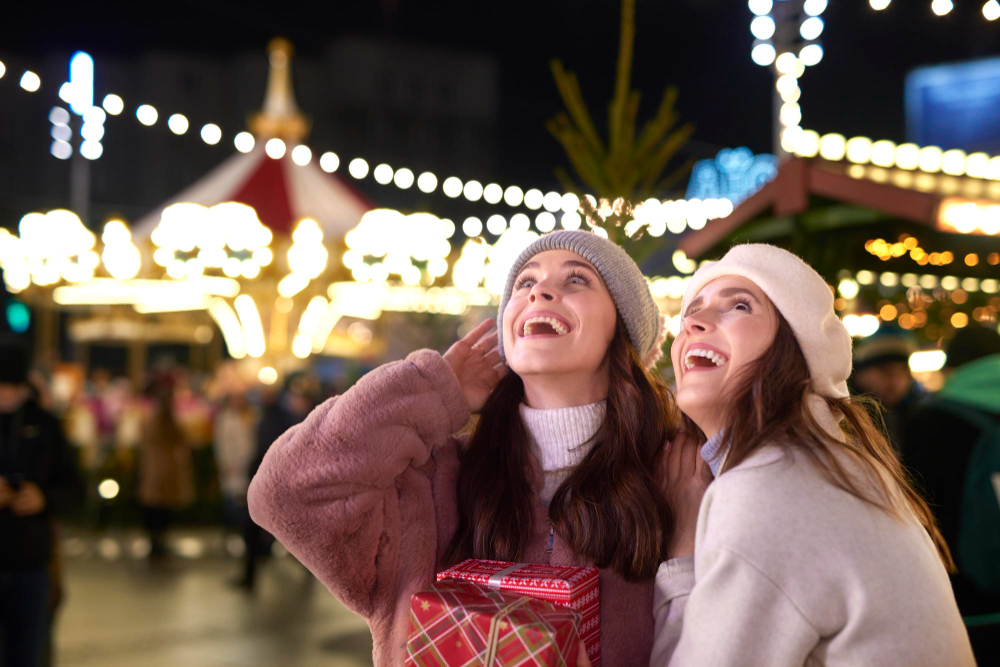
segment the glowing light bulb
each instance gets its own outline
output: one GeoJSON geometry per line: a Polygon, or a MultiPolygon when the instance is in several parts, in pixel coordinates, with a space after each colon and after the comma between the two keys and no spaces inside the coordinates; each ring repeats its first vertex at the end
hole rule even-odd
{"type": "Polygon", "coordinates": [[[285,155],[286,147],[285,142],[278,138],[272,138],[267,141],[265,145],[265,152],[271,159],[280,159],[285,155]]]}
{"type": "Polygon", "coordinates": [[[417,186],[420,191],[426,193],[431,193],[436,189],[438,182],[437,176],[430,172],[423,172],[417,179],[417,186]]]}
{"type": "Polygon", "coordinates": [[[244,131],[237,134],[234,138],[234,145],[237,150],[242,153],[248,153],[253,150],[255,144],[255,140],[252,134],[244,131]]]}
{"type": "Polygon", "coordinates": [[[108,114],[115,115],[119,115],[124,109],[124,104],[122,99],[120,96],[113,94],[107,94],[102,103],[103,107],[108,114]]]}
{"type": "Polygon", "coordinates": [[[210,123],[203,126],[200,133],[202,139],[206,144],[215,145],[221,140],[222,134],[221,128],[218,125],[210,123]]]}
{"type": "Polygon", "coordinates": [[[409,189],[414,184],[414,173],[409,169],[405,167],[397,170],[394,176],[393,181],[396,186],[401,189],[409,189]]]}
{"type": "Polygon", "coordinates": [[[339,168],[340,162],[339,156],[335,153],[331,152],[325,152],[320,159],[320,166],[326,173],[333,173],[339,168]]]}
{"type": "Polygon", "coordinates": [[[769,43],[764,43],[754,46],[751,52],[751,58],[753,62],[761,66],[770,66],[775,60],[777,54],[773,45],[769,43]]]}
{"type": "Polygon", "coordinates": [[[521,188],[517,186],[509,186],[504,193],[504,200],[507,205],[512,207],[516,207],[521,205],[524,199],[524,194],[521,188]]]}
{"type": "Polygon", "coordinates": [[[39,89],[41,84],[40,77],[35,73],[27,69],[23,74],[20,80],[20,87],[29,92],[35,92],[39,89]]]}
{"type": "Polygon", "coordinates": [[[458,178],[453,176],[445,179],[442,186],[443,193],[450,198],[456,198],[461,195],[463,188],[462,181],[458,178]]]}
{"type": "Polygon", "coordinates": [[[544,194],[539,190],[534,188],[527,191],[524,195],[524,202],[525,206],[532,210],[537,210],[542,207],[544,200],[544,194]]]}
{"type": "Polygon", "coordinates": [[[750,30],[754,37],[758,39],[765,40],[769,39],[774,35],[776,28],[774,20],[769,16],[756,16],[751,22],[750,30]]]}
{"type": "Polygon", "coordinates": [[[466,182],[463,188],[463,193],[467,200],[475,202],[482,198],[483,192],[483,187],[481,183],[475,180],[471,180],[466,182]]]}
{"type": "Polygon", "coordinates": [[[476,237],[482,234],[483,225],[480,219],[474,216],[466,219],[462,225],[463,233],[468,237],[476,237]]]}
{"type": "Polygon", "coordinates": [[[810,16],[818,16],[826,10],[828,4],[828,0],[806,0],[803,6],[803,11],[810,16]]]}
{"type": "Polygon", "coordinates": [[[804,40],[815,40],[821,35],[825,26],[823,19],[815,16],[813,16],[803,21],[800,27],[800,34],[804,40]]]}
{"type": "Polygon", "coordinates": [[[775,66],[779,73],[784,74],[793,74],[796,69],[796,64],[798,60],[794,53],[784,52],[775,59],[775,66]]]}
{"type": "Polygon", "coordinates": [[[183,135],[189,130],[189,120],[182,114],[173,114],[167,119],[167,124],[170,131],[177,135],[183,135]]]}
{"type": "Polygon", "coordinates": [[[824,55],[823,47],[819,44],[807,44],[800,50],[799,57],[803,64],[807,66],[814,66],[821,62],[824,55]]]}
{"type": "Polygon", "coordinates": [[[350,175],[356,179],[362,179],[367,176],[369,169],[368,163],[363,158],[355,158],[349,163],[348,170],[350,175]]]}
{"type": "Polygon", "coordinates": [[[393,169],[387,164],[382,163],[375,167],[372,173],[376,182],[382,185],[385,185],[391,182],[393,177],[393,169]]]}
{"type": "Polygon", "coordinates": [[[951,12],[954,7],[952,0],[934,0],[931,5],[932,11],[938,16],[944,16],[951,12]]]}
{"type": "Polygon", "coordinates": [[[309,164],[312,158],[312,151],[308,146],[302,145],[298,145],[292,150],[291,155],[292,161],[299,166],[305,166],[309,164]]]}
{"type": "Polygon", "coordinates": [[[158,112],[153,106],[144,104],[138,107],[136,111],[136,115],[139,122],[146,126],[152,126],[157,122],[158,116],[158,112]]]}

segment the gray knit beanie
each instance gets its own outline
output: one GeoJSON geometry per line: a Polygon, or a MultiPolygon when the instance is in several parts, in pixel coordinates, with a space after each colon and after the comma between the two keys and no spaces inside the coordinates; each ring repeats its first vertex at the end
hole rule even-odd
{"type": "Polygon", "coordinates": [[[620,246],[591,232],[561,230],[543,236],[532,243],[520,254],[510,269],[497,315],[498,347],[501,359],[506,362],[503,343],[503,313],[512,293],[514,283],[523,266],[533,257],[542,252],[552,250],[566,250],[576,253],[592,264],[601,276],[616,306],[619,316],[624,323],[630,340],[646,367],[653,367],[662,356],[661,348],[666,336],[665,321],[652,297],[647,281],[634,261],[620,246]]]}

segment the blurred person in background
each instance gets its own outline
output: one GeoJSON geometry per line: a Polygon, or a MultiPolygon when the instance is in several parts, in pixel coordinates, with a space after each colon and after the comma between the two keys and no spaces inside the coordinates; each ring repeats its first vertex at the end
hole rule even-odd
{"type": "Polygon", "coordinates": [[[948,346],[944,386],[905,422],[902,432],[903,461],[913,475],[918,487],[923,489],[959,569],[952,581],[960,611],[966,619],[977,660],[982,665],[1000,665],[1000,336],[993,329],[972,326],[959,330],[948,346]]]}
{"type": "Polygon", "coordinates": [[[245,394],[239,391],[234,391],[225,396],[215,416],[213,442],[223,503],[223,517],[226,528],[242,532],[249,517],[246,497],[249,484],[249,467],[256,450],[256,416],[245,394]]]}
{"type": "Polygon", "coordinates": [[[853,354],[853,388],[855,393],[870,394],[879,400],[883,407],[885,424],[892,445],[899,451],[902,425],[928,394],[913,377],[909,367],[909,356],[918,350],[916,337],[911,333],[891,324],[883,324],[874,334],[855,343],[853,354]]]}
{"type": "Polygon", "coordinates": [[[174,383],[171,377],[160,375],[153,380],[150,387],[152,407],[148,416],[140,449],[139,480],[138,498],[143,510],[144,524],[150,538],[150,557],[152,561],[160,560],[168,554],[164,539],[166,531],[176,511],[188,506],[194,502],[194,481],[191,450],[187,443],[185,434],[177,420],[173,407],[174,383]]]}
{"type": "Polygon", "coordinates": [[[48,638],[54,590],[57,586],[53,572],[55,548],[54,517],[59,508],[69,500],[75,486],[76,476],[70,452],[57,419],[39,405],[28,382],[28,354],[22,345],[12,340],[2,340],[0,344],[0,449],[0,667],[37,667],[42,665],[48,638]]]}
{"type": "MultiPolygon", "coordinates": [[[[263,409],[257,430],[255,452],[248,469],[248,481],[256,474],[271,444],[283,433],[303,420],[316,404],[315,390],[308,378],[301,374],[293,374],[287,378],[281,391],[277,393],[266,391],[262,398],[263,409]]],[[[246,548],[243,576],[235,584],[251,591],[255,585],[258,560],[267,553],[272,538],[248,516],[244,537],[246,548]]]]}

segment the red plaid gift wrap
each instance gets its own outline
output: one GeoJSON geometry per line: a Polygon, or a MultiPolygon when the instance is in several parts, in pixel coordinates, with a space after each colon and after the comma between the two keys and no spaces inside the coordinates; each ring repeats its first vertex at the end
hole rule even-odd
{"type": "Polygon", "coordinates": [[[579,650],[578,628],[581,620],[578,612],[534,598],[504,593],[467,581],[450,580],[437,583],[414,594],[411,598],[410,633],[407,645],[406,667],[471,667],[475,666],[528,667],[576,667],[579,650]]]}
{"type": "Polygon", "coordinates": [[[556,605],[570,608],[580,612],[582,616],[580,635],[585,643],[589,659],[594,667],[599,667],[601,662],[599,612],[600,608],[599,591],[599,572],[597,568],[509,562],[477,559],[468,559],[437,575],[438,581],[449,579],[461,579],[486,585],[496,590],[543,599],[556,605]]]}

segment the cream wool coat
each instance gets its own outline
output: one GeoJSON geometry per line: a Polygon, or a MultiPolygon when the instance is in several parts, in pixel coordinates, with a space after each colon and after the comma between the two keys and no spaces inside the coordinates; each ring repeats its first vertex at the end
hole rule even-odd
{"type": "Polygon", "coordinates": [[[967,634],[959,614],[946,571],[928,534],[913,516],[900,520],[832,485],[801,451],[766,447],[722,475],[710,485],[700,506],[694,556],[672,560],[660,565],[654,597],[655,637],[650,667],[707,667],[715,665],[757,667],[829,666],[886,667],[967,667],[975,664],[967,634]]]}

